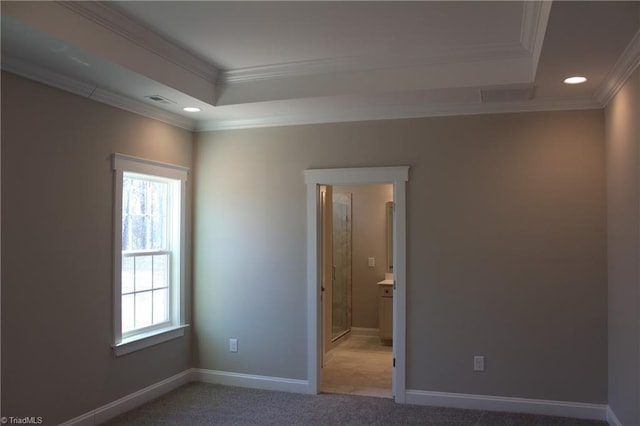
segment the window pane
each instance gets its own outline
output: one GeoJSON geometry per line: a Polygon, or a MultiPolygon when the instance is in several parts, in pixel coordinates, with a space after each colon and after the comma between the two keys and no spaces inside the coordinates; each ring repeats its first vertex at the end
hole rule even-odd
{"type": "Polygon", "coordinates": [[[122,304],[121,308],[122,312],[122,333],[132,330],[134,327],[134,321],[135,317],[134,310],[134,294],[122,296],[122,304]]]}
{"type": "Polygon", "coordinates": [[[166,219],[164,213],[159,211],[158,213],[148,217],[149,222],[150,222],[149,226],[151,230],[151,239],[150,244],[153,249],[162,249],[166,247],[165,241],[166,219]]]}
{"type": "Polygon", "coordinates": [[[138,293],[135,294],[135,328],[139,328],[146,327],[152,325],[152,292],[148,292],[138,293]]]}
{"type": "Polygon", "coordinates": [[[134,257],[122,257],[122,266],[121,293],[123,294],[130,293],[134,291],[134,257]]]}
{"type": "MultiPolygon", "coordinates": [[[[178,234],[182,231],[181,208],[184,201],[181,195],[181,180],[168,177],[147,175],[136,167],[131,167],[132,171],[122,170],[122,246],[121,289],[123,294],[121,299],[122,333],[129,337],[143,329],[172,321],[173,315],[172,305],[174,293],[177,298],[180,282],[173,283],[174,271],[178,272],[181,266],[170,250],[179,249],[180,241],[171,241],[174,233],[178,234]]],[[[171,175],[176,175],[174,170],[171,175]]]]}
{"type": "Polygon", "coordinates": [[[130,237],[130,250],[141,250],[145,249],[145,240],[147,232],[147,224],[146,226],[147,218],[142,215],[130,215],[129,217],[131,233],[130,237]]]}
{"type": "Polygon", "coordinates": [[[135,256],[135,288],[136,292],[147,290],[152,288],[152,256],[135,256]]]}
{"type": "Polygon", "coordinates": [[[169,184],[165,182],[160,182],[137,177],[127,177],[126,173],[123,179],[122,230],[122,250],[141,250],[164,249],[167,245],[167,220],[169,184]]]}
{"type": "Polygon", "coordinates": [[[153,288],[161,288],[168,287],[168,255],[157,255],[153,257],[153,288]]]}
{"type": "Polygon", "coordinates": [[[153,320],[154,324],[164,322],[168,320],[168,293],[167,289],[163,289],[159,290],[153,290],[153,320]]]}

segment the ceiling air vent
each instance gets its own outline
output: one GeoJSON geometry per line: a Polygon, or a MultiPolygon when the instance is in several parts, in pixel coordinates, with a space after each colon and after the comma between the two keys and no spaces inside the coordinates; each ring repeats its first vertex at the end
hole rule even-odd
{"type": "Polygon", "coordinates": [[[150,96],[145,96],[145,98],[157,103],[166,104],[164,105],[176,104],[176,102],[159,95],[148,95],[150,96]]]}
{"type": "Polygon", "coordinates": [[[518,86],[507,86],[492,88],[481,89],[480,91],[482,103],[518,102],[533,100],[535,93],[535,85],[530,85],[524,86],[520,85],[518,86]]]}

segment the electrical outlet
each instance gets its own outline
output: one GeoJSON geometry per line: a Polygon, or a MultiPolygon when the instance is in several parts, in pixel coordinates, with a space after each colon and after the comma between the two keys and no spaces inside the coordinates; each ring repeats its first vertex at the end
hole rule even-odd
{"type": "Polygon", "coordinates": [[[375,257],[369,257],[368,260],[368,266],[370,267],[374,267],[375,265],[375,257]]]}
{"type": "Polygon", "coordinates": [[[237,339],[230,339],[229,342],[229,351],[232,352],[238,352],[238,343],[237,339]]]}
{"type": "Polygon", "coordinates": [[[474,356],[474,362],[473,367],[474,371],[481,372],[485,371],[485,357],[483,356],[474,356]]]}

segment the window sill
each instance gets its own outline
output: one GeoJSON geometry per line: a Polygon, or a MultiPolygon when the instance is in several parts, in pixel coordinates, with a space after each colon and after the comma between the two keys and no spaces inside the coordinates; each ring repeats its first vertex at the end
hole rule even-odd
{"type": "Polygon", "coordinates": [[[133,352],[174,339],[184,336],[184,329],[190,326],[186,324],[184,325],[174,326],[160,330],[156,330],[152,332],[135,336],[127,339],[113,346],[114,352],[116,356],[121,356],[133,352]]]}

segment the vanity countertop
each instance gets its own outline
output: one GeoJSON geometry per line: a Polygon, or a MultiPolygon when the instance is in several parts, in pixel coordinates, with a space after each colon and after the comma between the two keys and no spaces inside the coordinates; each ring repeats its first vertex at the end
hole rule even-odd
{"type": "Polygon", "coordinates": [[[393,273],[391,273],[387,272],[386,274],[385,272],[385,279],[376,283],[379,285],[384,286],[390,286],[394,284],[394,280],[393,273]]]}
{"type": "Polygon", "coordinates": [[[393,272],[385,272],[384,275],[384,280],[380,281],[378,281],[378,285],[393,285],[393,272]]]}

